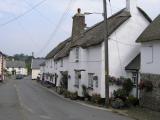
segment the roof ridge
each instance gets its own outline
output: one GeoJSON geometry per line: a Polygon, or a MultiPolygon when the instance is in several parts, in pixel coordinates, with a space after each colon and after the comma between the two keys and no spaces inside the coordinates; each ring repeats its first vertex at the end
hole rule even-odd
{"type": "MultiPolygon", "coordinates": [[[[91,30],[102,23],[104,20],[101,21],[95,24],[83,32],[85,33],[91,30]]],[[[119,11],[115,13],[111,16],[107,18],[108,20],[113,18],[114,17],[119,14],[127,8],[124,8],[119,11]]],[[[127,11],[126,10],[126,12],[127,12],[127,11]]]]}
{"type": "Polygon", "coordinates": [[[137,8],[143,15],[151,24],[152,20],[148,15],[142,8],[138,7],[137,8]]]}

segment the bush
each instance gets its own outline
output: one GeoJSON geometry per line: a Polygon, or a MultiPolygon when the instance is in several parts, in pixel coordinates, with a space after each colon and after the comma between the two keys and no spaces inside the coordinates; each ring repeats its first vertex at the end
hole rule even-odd
{"type": "Polygon", "coordinates": [[[134,106],[139,105],[139,101],[138,98],[137,98],[133,96],[129,96],[127,100],[126,101],[127,106],[134,106]]]}
{"type": "Polygon", "coordinates": [[[114,102],[113,100],[111,104],[113,108],[118,109],[123,108],[124,107],[124,103],[123,100],[122,100],[118,98],[114,100],[114,102]]]}
{"type": "Polygon", "coordinates": [[[57,87],[57,93],[59,94],[63,94],[64,90],[62,87],[57,87]]]}
{"type": "Polygon", "coordinates": [[[73,92],[75,93],[70,93],[70,99],[73,100],[77,100],[78,98],[78,92],[73,92]]]}
{"type": "Polygon", "coordinates": [[[66,90],[63,92],[63,94],[65,98],[69,98],[70,96],[70,92],[66,90]]]}
{"type": "Polygon", "coordinates": [[[93,103],[100,104],[101,102],[101,98],[100,94],[92,94],[91,99],[92,104],[93,103]]]}
{"type": "Polygon", "coordinates": [[[130,79],[126,79],[123,84],[123,89],[127,92],[128,96],[131,91],[132,91],[133,87],[133,83],[130,79]]]}
{"type": "Polygon", "coordinates": [[[115,98],[119,98],[123,100],[124,101],[125,101],[128,95],[126,91],[123,89],[118,89],[118,90],[113,92],[113,94],[115,98]]]}

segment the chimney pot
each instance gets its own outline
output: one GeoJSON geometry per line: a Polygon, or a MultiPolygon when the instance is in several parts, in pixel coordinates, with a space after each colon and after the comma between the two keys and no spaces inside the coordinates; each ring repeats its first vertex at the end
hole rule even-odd
{"type": "Polygon", "coordinates": [[[81,9],[79,7],[77,11],[80,15],[81,12],[81,9]]]}

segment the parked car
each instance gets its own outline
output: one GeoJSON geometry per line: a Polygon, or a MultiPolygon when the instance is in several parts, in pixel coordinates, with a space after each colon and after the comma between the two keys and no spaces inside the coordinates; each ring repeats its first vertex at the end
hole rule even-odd
{"type": "Polygon", "coordinates": [[[19,74],[17,74],[16,77],[16,79],[23,79],[23,75],[19,74]]]}

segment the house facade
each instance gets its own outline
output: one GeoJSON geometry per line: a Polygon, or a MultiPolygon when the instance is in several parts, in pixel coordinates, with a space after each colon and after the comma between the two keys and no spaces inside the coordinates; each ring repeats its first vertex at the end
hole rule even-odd
{"type": "Polygon", "coordinates": [[[142,106],[150,108],[154,110],[160,111],[160,57],[159,53],[160,49],[160,14],[144,31],[138,39],[137,42],[140,43],[141,43],[141,70],[140,68],[141,76],[141,81],[142,87],[140,93],[140,103],[142,106]],[[151,88],[150,92],[146,89],[148,88],[147,86],[148,84],[151,88]]]}
{"type": "MultiPolygon", "coordinates": [[[[57,86],[64,84],[63,79],[66,78],[65,85],[67,85],[67,89],[72,92],[78,92],[78,96],[82,96],[82,85],[85,85],[89,90],[89,94],[91,95],[95,93],[100,94],[101,98],[105,98],[105,70],[104,66],[105,54],[104,47],[103,30],[104,28],[103,21],[97,24],[86,30],[85,29],[86,26],[85,21],[85,15],[81,13],[80,8],[77,14],[73,18],[73,24],[72,33],[71,37],[66,40],[59,45],[50,52],[47,56],[52,56],[47,61],[54,61],[54,69],[48,69],[52,74],[56,73],[57,86]]],[[[151,20],[145,13],[144,11],[136,6],[136,0],[126,0],[126,8],[125,8],[108,18],[108,31],[109,41],[108,39],[109,45],[109,75],[118,78],[122,76],[125,77],[133,77],[130,75],[133,71],[126,71],[125,67],[139,54],[140,50],[140,44],[135,42],[138,37],[149,24],[151,20]]],[[[112,95],[113,91],[119,88],[118,86],[114,85],[110,85],[110,96],[112,95]]]]}
{"type": "Polygon", "coordinates": [[[6,67],[6,61],[5,56],[1,51],[0,54],[0,81],[3,81],[4,79],[4,70],[6,67]]]}
{"type": "Polygon", "coordinates": [[[11,60],[7,60],[6,63],[6,67],[9,74],[14,75],[20,74],[23,75],[27,75],[28,74],[27,71],[26,65],[24,61],[11,60]]]}
{"type": "Polygon", "coordinates": [[[36,77],[40,77],[40,65],[46,60],[39,58],[35,59],[32,59],[31,65],[32,73],[32,80],[34,80],[38,78],[36,77]]]}

